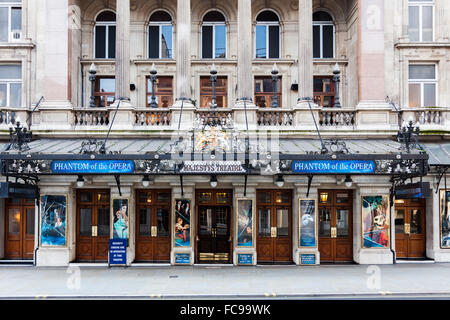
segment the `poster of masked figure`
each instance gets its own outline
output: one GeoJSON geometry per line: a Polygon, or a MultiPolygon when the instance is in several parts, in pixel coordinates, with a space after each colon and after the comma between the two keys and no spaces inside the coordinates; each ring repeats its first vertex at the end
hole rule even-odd
{"type": "Polygon", "coordinates": [[[237,223],[237,246],[249,247],[253,247],[253,229],[252,225],[253,221],[253,205],[252,199],[237,199],[237,208],[238,212],[237,223]]]}
{"type": "Polygon", "coordinates": [[[316,208],[316,200],[301,199],[299,200],[300,216],[300,226],[299,230],[300,238],[300,247],[316,247],[316,222],[315,218],[316,208]]]}
{"type": "Polygon", "coordinates": [[[389,215],[389,195],[384,195],[382,196],[362,196],[361,200],[362,206],[362,217],[363,239],[363,248],[388,248],[390,236],[389,233],[390,228],[389,215]]]}
{"type": "Polygon", "coordinates": [[[112,203],[113,205],[113,239],[128,239],[129,229],[128,201],[128,199],[113,199],[112,203]]]}
{"type": "Polygon", "coordinates": [[[440,212],[441,232],[441,248],[450,248],[450,191],[441,190],[440,193],[440,212]]]}
{"type": "Polygon", "coordinates": [[[64,195],[45,195],[41,197],[41,246],[66,246],[66,211],[67,197],[64,195]]]}
{"type": "Polygon", "coordinates": [[[175,199],[175,216],[174,243],[175,247],[187,247],[191,246],[190,225],[191,207],[190,209],[191,200],[187,199],[175,199]]]}

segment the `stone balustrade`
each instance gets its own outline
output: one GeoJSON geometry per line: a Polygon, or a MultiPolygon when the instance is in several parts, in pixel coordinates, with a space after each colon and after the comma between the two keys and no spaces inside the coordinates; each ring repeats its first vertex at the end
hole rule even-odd
{"type": "Polygon", "coordinates": [[[78,126],[91,126],[102,127],[110,125],[110,114],[109,110],[102,109],[93,109],[73,110],[73,124],[71,125],[78,126]]]}
{"type": "Polygon", "coordinates": [[[291,127],[295,125],[294,120],[294,111],[287,109],[286,110],[280,109],[259,109],[257,112],[257,121],[259,126],[273,126],[278,127],[282,126],[287,127],[291,127]]]}
{"type": "Polygon", "coordinates": [[[332,110],[323,110],[319,111],[319,115],[318,124],[323,127],[345,127],[354,126],[356,123],[356,111],[350,111],[339,109],[334,109],[332,110]]]}
{"type": "Polygon", "coordinates": [[[170,110],[162,109],[156,109],[154,110],[149,110],[135,111],[135,121],[134,125],[140,127],[167,127],[171,125],[172,115],[170,110]]]}
{"type": "Polygon", "coordinates": [[[202,127],[206,125],[214,125],[219,124],[225,127],[231,127],[233,124],[233,111],[230,109],[226,109],[222,108],[220,109],[197,109],[193,112],[195,113],[194,120],[194,125],[197,127],[202,127]]]}
{"type": "Polygon", "coordinates": [[[440,125],[442,122],[442,111],[440,110],[428,109],[421,111],[416,111],[415,114],[415,122],[419,122],[422,125],[426,125],[430,124],[435,125],[440,125]]]}

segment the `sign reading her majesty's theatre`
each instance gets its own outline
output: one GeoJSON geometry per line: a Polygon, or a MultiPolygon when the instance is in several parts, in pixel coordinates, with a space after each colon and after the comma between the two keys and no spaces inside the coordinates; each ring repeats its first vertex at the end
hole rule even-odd
{"type": "Polygon", "coordinates": [[[126,173],[132,173],[134,170],[134,165],[133,161],[127,160],[70,160],[66,161],[53,161],[51,167],[53,173],[73,173],[77,174],[88,173],[100,174],[119,173],[125,174],[126,173]]]}
{"type": "Polygon", "coordinates": [[[305,173],[328,174],[363,174],[374,173],[376,166],[374,161],[370,160],[313,160],[309,161],[293,161],[292,165],[292,169],[294,173],[305,173]]]}
{"type": "Polygon", "coordinates": [[[180,168],[180,173],[245,173],[246,171],[242,166],[241,161],[185,161],[181,169],[180,168]]]}

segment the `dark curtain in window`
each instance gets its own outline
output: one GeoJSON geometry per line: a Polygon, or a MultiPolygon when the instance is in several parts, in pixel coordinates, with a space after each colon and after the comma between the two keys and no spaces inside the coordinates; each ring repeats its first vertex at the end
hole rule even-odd
{"type": "Polygon", "coordinates": [[[110,59],[114,59],[115,58],[116,40],[116,27],[114,26],[109,26],[108,33],[108,56],[110,59]]]}
{"type": "Polygon", "coordinates": [[[95,58],[105,58],[106,42],[106,27],[104,26],[96,26],[95,29],[95,58]]]}
{"type": "Polygon", "coordinates": [[[280,47],[279,36],[279,26],[269,26],[269,58],[279,58],[279,51],[280,47]]]}
{"type": "Polygon", "coordinates": [[[212,54],[213,36],[213,27],[211,26],[203,26],[202,29],[202,58],[206,59],[211,58],[212,58],[212,54]]]}
{"type": "Polygon", "coordinates": [[[159,26],[150,26],[149,29],[149,58],[159,58],[159,26]]]}
{"type": "Polygon", "coordinates": [[[316,58],[320,58],[320,26],[313,26],[313,57],[316,58]]]}
{"type": "Polygon", "coordinates": [[[333,26],[323,26],[323,58],[333,58],[334,54],[333,45],[333,26]]]}

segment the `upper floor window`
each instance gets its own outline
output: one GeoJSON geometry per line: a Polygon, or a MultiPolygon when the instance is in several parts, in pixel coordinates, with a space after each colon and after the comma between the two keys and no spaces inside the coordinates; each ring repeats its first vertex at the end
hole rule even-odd
{"type": "Polygon", "coordinates": [[[115,78],[111,76],[101,76],[96,78],[95,85],[94,95],[95,99],[95,103],[97,107],[106,107],[114,103],[115,97],[115,78]]]}
{"type": "Polygon", "coordinates": [[[7,42],[20,41],[22,37],[21,33],[22,29],[22,17],[21,0],[0,0],[0,42],[7,42]]]}
{"type": "Polygon", "coordinates": [[[334,58],[335,36],[335,29],[333,19],[330,14],[323,11],[318,11],[313,14],[313,58],[334,58]]]}
{"type": "Polygon", "coordinates": [[[278,16],[274,11],[266,10],[260,13],[259,13],[256,19],[255,40],[255,51],[256,49],[255,58],[274,58],[276,59],[280,57],[281,40],[280,33],[280,20],[278,16]]]}
{"type": "MultiPolygon", "coordinates": [[[[173,76],[158,76],[155,85],[155,96],[157,105],[164,108],[169,107],[173,105],[173,76]]],[[[147,107],[149,107],[151,102],[152,96],[152,83],[150,77],[147,77],[147,107]]]]}
{"type": "Polygon", "coordinates": [[[95,50],[94,57],[100,59],[115,59],[116,37],[116,14],[111,11],[103,11],[97,16],[95,26],[95,50]]]}
{"type": "Polygon", "coordinates": [[[22,69],[20,64],[12,64],[10,65],[0,65],[0,107],[18,107],[22,106],[21,98],[22,94],[22,69]]]}
{"type": "Polygon", "coordinates": [[[202,59],[215,59],[226,58],[226,29],[225,18],[223,14],[217,11],[210,11],[203,16],[202,29],[202,59]]]}
{"type": "Polygon", "coordinates": [[[433,41],[434,35],[433,27],[434,23],[434,0],[409,0],[409,41],[433,41]]]}
{"type": "MultiPolygon", "coordinates": [[[[211,108],[213,93],[212,84],[209,76],[201,76],[200,79],[200,106],[204,108],[211,108]]],[[[228,107],[227,94],[227,88],[228,90],[227,81],[227,76],[218,76],[216,83],[216,103],[218,107],[222,107],[226,108],[228,107]]]]}
{"type": "Polygon", "coordinates": [[[319,106],[326,107],[333,107],[335,100],[335,84],[332,79],[332,77],[314,77],[314,100],[319,106]]]}
{"type": "Polygon", "coordinates": [[[420,107],[437,106],[437,85],[436,64],[413,64],[409,66],[409,74],[408,78],[409,86],[409,107],[420,107]]]}
{"type": "Polygon", "coordinates": [[[148,36],[148,55],[150,59],[172,59],[173,55],[173,34],[172,19],[170,15],[164,11],[160,10],[155,12],[151,15],[150,20],[148,36]]]}
{"type": "MultiPolygon", "coordinates": [[[[255,78],[255,103],[258,107],[265,108],[270,108],[272,104],[273,98],[273,81],[271,76],[259,76],[255,78]]],[[[277,82],[276,93],[278,105],[281,107],[282,106],[281,95],[281,78],[280,76],[277,82]]]]}

